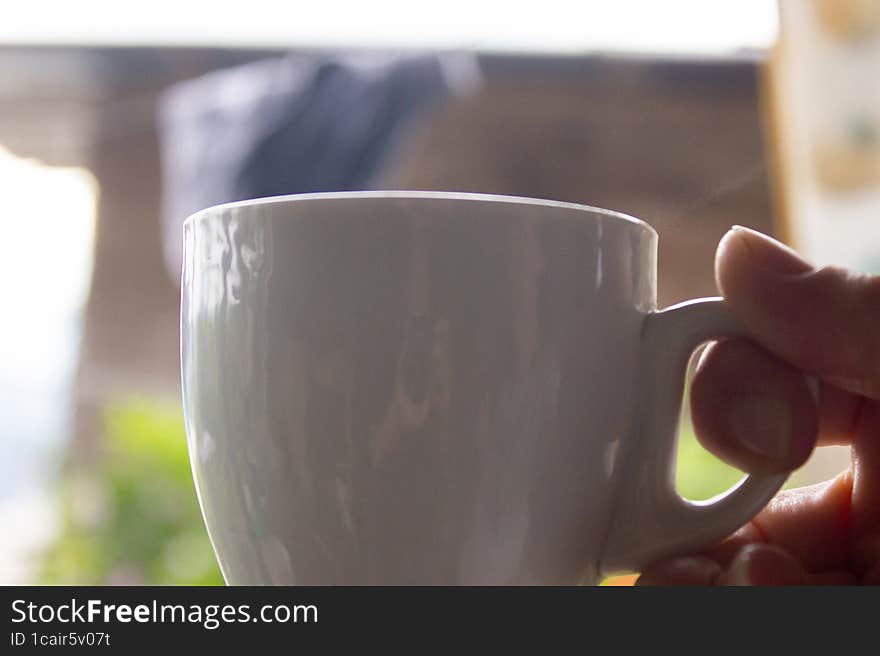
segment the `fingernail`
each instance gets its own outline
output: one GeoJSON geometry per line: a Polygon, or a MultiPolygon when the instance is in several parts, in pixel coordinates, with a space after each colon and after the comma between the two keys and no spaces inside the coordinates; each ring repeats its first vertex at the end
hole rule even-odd
{"type": "Polygon", "coordinates": [[[751,452],[780,464],[786,463],[793,457],[790,453],[792,427],[790,409],[784,401],[768,396],[760,396],[750,395],[734,401],[731,405],[730,425],[736,439],[751,452]]]}
{"type": "Polygon", "coordinates": [[[752,580],[750,574],[750,560],[746,554],[740,554],[734,560],[727,571],[723,574],[719,582],[731,586],[748,586],[752,585],[752,580]]]}
{"type": "Polygon", "coordinates": [[[737,225],[732,227],[722,239],[719,245],[719,250],[728,248],[735,257],[742,257],[748,260],[751,265],[775,273],[783,275],[794,275],[801,274],[811,271],[814,267],[797,254],[794,250],[782,243],[768,236],[754,230],[737,225]]]}
{"type": "Polygon", "coordinates": [[[801,585],[807,583],[807,575],[801,564],[779,547],[767,544],[751,544],[742,548],[725,572],[719,577],[718,582],[723,585],[756,586],[782,586],[801,585]]]}

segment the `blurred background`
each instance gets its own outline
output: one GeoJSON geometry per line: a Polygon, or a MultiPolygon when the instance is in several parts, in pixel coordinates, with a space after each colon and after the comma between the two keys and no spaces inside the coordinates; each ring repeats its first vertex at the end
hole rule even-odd
{"type": "MultiPolygon", "coordinates": [[[[524,7],[493,0],[450,1],[413,10],[407,2],[241,3],[83,0],[74,3],[34,0],[6,8],[0,27],[0,168],[3,302],[0,311],[0,583],[220,584],[191,481],[179,400],[178,321],[180,224],[190,212],[220,202],[285,193],[382,188],[487,192],[580,202],[635,214],[660,233],[660,304],[716,293],[712,265],[717,240],[735,222],[780,236],[815,260],[880,272],[880,0],[687,0],[545,1],[524,7]]],[[[678,470],[679,489],[689,498],[705,498],[726,489],[740,475],[699,449],[684,416],[678,470]]],[[[827,448],[792,477],[792,484],[825,479],[846,463],[846,451],[827,448]]]]}

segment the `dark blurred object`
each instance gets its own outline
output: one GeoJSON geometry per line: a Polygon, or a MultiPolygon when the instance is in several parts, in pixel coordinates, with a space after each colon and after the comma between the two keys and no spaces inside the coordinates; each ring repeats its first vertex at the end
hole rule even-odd
{"type": "Polygon", "coordinates": [[[193,212],[215,204],[239,200],[298,193],[371,189],[399,143],[405,142],[427,112],[449,96],[465,93],[476,87],[478,77],[476,59],[469,55],[403,55],[371,53],[316,56],[293,54],[216,72],[172,86],[160,102],[160,144],[163,172],[165,255],[173,276],[179,276],[182,221],[193,212]]]}

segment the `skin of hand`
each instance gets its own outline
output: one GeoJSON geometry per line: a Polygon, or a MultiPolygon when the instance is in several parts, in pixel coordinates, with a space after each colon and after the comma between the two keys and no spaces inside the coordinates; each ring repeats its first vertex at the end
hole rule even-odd
{"type": "Polygon", "coordinates": [[[780,493],[758,516],[722,543],[703,552],[658,562],[645,569],[637,585],[805,585],[880,584],[880,278],[836,267],[814,267],[784,245],[754,231],[736,226],[721,239],[716,256],[716,281],[730,309],[746,327],[752,339],[726,339],[708,347],[698,365],[691,392],[691,409],[694,427],[703,446],[718,457],[747,472],[791,471],[804,463],[816,445],[851,445],[851,466],[830,481],[780,493]],[[818,404],[810,393],[803,374],[814,376],[819,380],[818,404]]]}

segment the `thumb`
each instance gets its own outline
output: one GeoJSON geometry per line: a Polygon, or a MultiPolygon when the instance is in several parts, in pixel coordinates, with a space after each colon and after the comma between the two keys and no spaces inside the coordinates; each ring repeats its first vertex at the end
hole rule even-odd
{"type": "Polygon", "coordinates": [[[874,398],[880,398],[880,277],[866,275],[836,267],[814,267],[784,245],[760,233],[741,227],[734,227],[721,239],[716,257],[716,276],[719,287],[731,311],[743,322],[752,337],[767,349],[796,367],[852,392],[874,398]]]}

